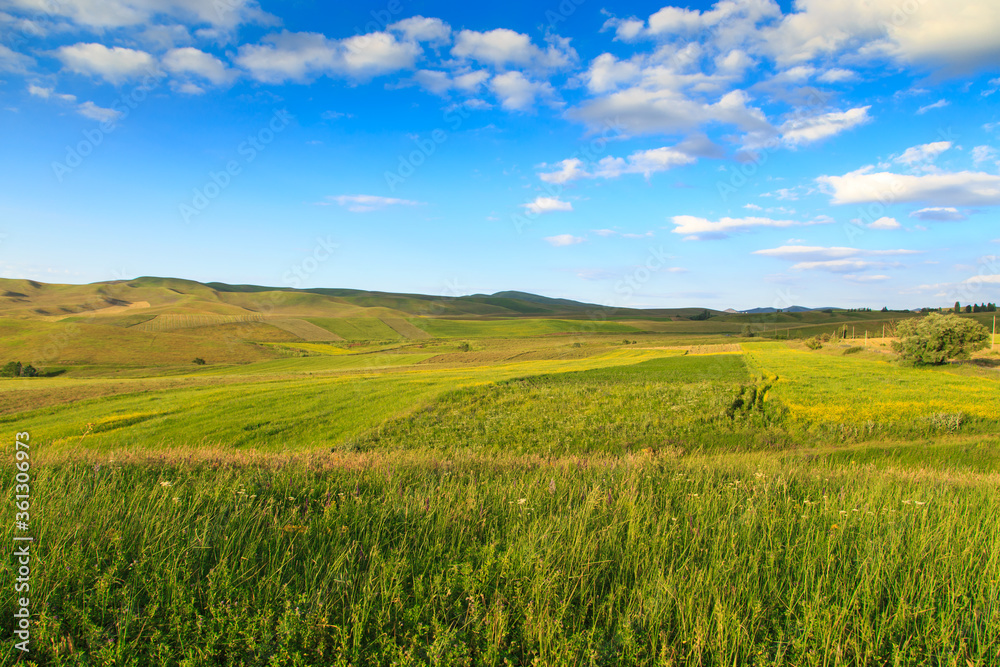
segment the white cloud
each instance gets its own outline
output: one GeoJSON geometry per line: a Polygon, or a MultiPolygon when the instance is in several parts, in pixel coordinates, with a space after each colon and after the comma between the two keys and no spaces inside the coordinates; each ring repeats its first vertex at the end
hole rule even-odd
{"type": "Polygon", "coordinates": [[[687,215],[672,216],[672,221],[675,226],[672,232],[685,235],[686,240],[701,240],[725,238],[732,232],[739,232],[761,227],[780,228],[805,225],[830,223],[830,219],[820,219],[810,222],[801,222],[789,220],[777,220],[769,218],[759,217],[734,218],[724,217],[716,221],[711,221],[705,218],[687,215]]]}
{"type": "Polygon", "coordinates": [[[824,72],[817,77],[817,80],[824,83],[838,83],[853,80],[857,78],[857,74],[853,71],[840,68],[832,68],[824,72]]]}
{"type": "Polygon", "coordinates": [[[30,57],[12,50],[4,45],[0,44],[0,72],[7,72],[15,74],[24,74],[35,64],[35,60],[30,57]]]}
{"type": "Polygon", "coordinates": [[[420,70],[415,73],[413,78],[421,87],[430,92],[437,95],[444,95],[452,88],[452,81],[449,77],[447,72],[435,70],[420,70]]]}
{"type": "Polygon", "coordinates": [[[977,165],[981,163],[995,159],[997,155],[996,149],[986,145],[979,145],[981,146],[976,146],[972,149],[971,153],[974,163],[977,165]]]}
{"type": "Polygon", "coordinates": [[[550,98],[556,94],[553,88],[548,82],[536,82],[531,80],[520,71],[511,71],[495,76],[490,83],[491,90],[501,99],[501,104],[506,110],[525,111],[532,107],[539,96],[550,98]]]}
{"type": "Polygon", "coordinates": [[[931,110],[942,108],[949,106],[950,102],[946,100],[942,99],[936,102],[920,107],[916,112],[919,116],[931,110]]]}
{"type": "Polygon", "coordinates": [[[56,3],[45,0],[9,0],[5,4],[38,16],[56,16],[65,18],[79,25],[100,29],[151,24],[157,19],[167,18],[197,24],[205,24],[228,30],[245,23],[271,23],[275,21],[274,17],[262,11],[255,0],[227,0],[216,2],[206,2],[202,0],[60,0],[56,3]]]}
{"type": "Polygon", "coordinates": [[[576,60],[576,53],[569,45],[569,40],[554,38],[545,50],[533,44],[529,36],[504,28],[498,28],[487,32],[480,32],[469,30],[462,30],[458,34],[451,54],[456,57],[475,61],[501,69],[511,65],[547,69],[566,67],[576,60]]]}
{"type": "Polygon", "coordinates": [[[937,221],[959,221],[966,220],[968,216],[964,213],[953,207],[928,207],[910,213],[910,217],[922,220],[937,221]]]}
{"type": "Polygon", "coordinates": [[[881,217],[869,224],[868,227],[872,229],[887,230],[893,230],[901,228],[901,224],[894,218],[890,217],[881,217]]]}
{"type": "Polygon", "coordinates": [[[342,41],[343,51],[343,71],[355,77],[367,77],[412,67],[415,60],[421,53],[420,47],[410,42],[398,42],[393,34],[382,32],[376,32],[363,35],[358,35],[342,41]]]}
{"type": "Polygon", "coordinates": [[[157,75],[159,71],[155,58],[147,52],[123,47],[108,47],[98,43],[79,43],[69,46],[62,46],[56,51],[56,55],[63,63],[66,69],[81,74],[100,77],[112,84],[117,84],[146,75],[157,75]]]}
{"type": "Polygon", "coordinates": [[[634,134],[659,133],[669,134],[690,131],[702,125],[713,121],[734,126],[746,132],[762,132],[773,134],[773,130],[760,110],[748,105],[750,98],[743,90],[736,90],[725,94],[712,104],[698,102],[677,91],[665,88],[652,90],[641,87],[631,87],[587,102],[569,112],[569,117],[583,121],[594,128],[617,127],[634,134]]]}
{"type": "Polygon", "coordinates": [[[814,142],[835,135],[852,128],[869,122],[872,118],[868,115],[869,105],[840,112],[831,112],[807,118],[792,118],[781,125],[779,129],[784,143],[794,146],[814,142]]]}
{"type": "Polygon", "coordinates": [[[122,116],[121,112],[113,109],[100,107],[91,101],[86,101],[79,105],[76,111],[81,115],[87,118],[103,123],[112,123],[118,120],[122,116]]]}
{"type": "Polygon", "coordinates": [[[223,85],[231,80],[232,74],[221,60],[214,56],[192,47],[183,47],[170,50],[163,57],[162,62],[165,69],[175,74],[192,74],[207,80],[216,85],[223,85]]]}
{"type": "Polygon", "coordinates": [[[264,37],[261,44],[249,44],[241,46],[235,62],[250,72],[255,79],[264,83],[282,83],[289,80],[302,81],[335,70],[340,58],[338,46],[336,42],[319,33],[295,33],[284,31],[264,37]]]}
{"type": "Polygon", "coordinates": [[[40,86],[33,84],[29,84],[28,91],[31,95],[45,99],[56,99],[68,102],[75,102],[77,99],[75,95],[69,94],[63,94],[55,93],[53,89],[40,86]]]}
{"type": "Polygon", "coordinates": [[[602,178],[615,178],[623,174],[642,174],[648,179],[653,173],[696,162],[695,158],[673,148],[663,147],[632,153],[627,159],[617,158],[609,156],[601,159],[596,166],[594,176],[602,178]]]}
{"type": "Polygon", "coordinates": [[[402,33],[406,40],[417,42],[427,42],[439,44],[448,42],[451,34],[451,29],[448,24],[437,18],[428,18],[421,16],[414,16],[389,25],[388,29],[392,31],[402,33]]]}
{"type": "Polygon", "coordinates": [[[818,246],[786,245],[775,248],[754,251],[753,254],[790,260],[811,261],[822,261],[842,259],[860,256],[882,256],[919,254],[918,251],[903,249],[879,250],[870,250],[847,247],[830,247],[818,246]]]}
{"type": "Polygon", "coordinates": [[[556,164],[560,168],[554,172],[540,174],[541,181],[564,184],[569,181],[586,178],[616,178],[624,174],[643,174],[647,179],[654,173],[697,162],[696,158],[677,148],[663,147],[631,153],[627,158],[606,156],[595,164],[591,172],[586,169],[582,160],[572,157],[556,164]]]}
{"type": "Polygon", "coordinates": [[[932,162],[942,153],[952,147],[951,141],[940,141],[921,145],[910,147],[899,156],[894,158],[894,162],[910,166],[921,163],[932,162]]]}
{"type": "Polygon", "coordinates": [[[877,201],[886,202],[924,202],[943,206],[958,205],[966,206],[1000,204],[1000,176],[979,172],[936,173],[918,176],[897,174],[889,172],[875,172],[872,165],[841,176],[820,176],[815,180],[831,194],[831,203],[838,204],[864,203],[877,201]]]}
{"type": "Polygon", "coordinates": [[[611,54],[604,53],[593,60],[588,71],[584,76],[587,82],[588,89],[593,93],[605,93],[619,88],[622,84],[631,82],[638,78],[641,72],[640,68],[636,63],[627,61],[620,61],[611,54]]]}
{"type": "Polygon", "coordinates": [[[545,182],[563,184],[576,179],[589,177],[589,173],[583,168],[584,162],[578,158],[571,158],[560,161],[556,166],[560,168],[554,172],[540,174],[540,179],[545,182]]]}
{"type": "Polygon", "coordinates": [[[797,270],[821,270],[836,273],[848,273],[852,271],[857,271],[869,268],[884,266],[884,263],[857,259],[841,259],[837,260],[811,261],[795,263],[790,269],[797,270]]]}
{"type": "MultiPolygon", "coordinates": [[[[422,202],[371,195],[341,195],[326,198],[344,207],[353,212],[367,212],[377,210],[396,205],[413,206],[422,205],[422,202]]],[[[323,205],[327,205],[324,201],[323,205]]]]}
{"type": "Polygon", "coordinates": [[[1000,275],[992,274],[994,275],[981,275],[968,278],[962,281],[963,284],[970,284],[974,285],[983,283],[990,284],[1000,284],[1000,275]]]}
{"type": "Polygon", "coordinates": [[[573,211],[572,204],[561,200],[557,197],[549,197],[539,196],[533,202],[521,205],[531,213],[538,214],[560,211],[573,211]]]}
{"type": "Polygon", "coordinates": [[[574,236],[570,234],[555,235],[557,236],[546,237],[544,240],[554,247],[559,247],[573,245],[585,242],[585,238],[574,236]]]}
{"type": "Polygon", "coordinates": [[[398,41],[393,34],[381,32],[359,35],[339,41],[329,39],[324,34],[284,31],[264,37],[260,43],[241,46],[235,62],[248,71],[256,80],[266,83],[282,83],[290,80],[304,82],[322,75],[345,75],[361,79],[412,67],[421,50],[415,43],[398,41]]]}

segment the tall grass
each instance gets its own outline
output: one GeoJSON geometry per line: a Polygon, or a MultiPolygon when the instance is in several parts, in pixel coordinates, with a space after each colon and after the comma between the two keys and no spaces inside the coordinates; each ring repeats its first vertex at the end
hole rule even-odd
{"type": "MultiPolygon", "coordinates": [[[[567,665],[711,664],[716,665],[989,665],[1000,658],[1000,537],[990,521],[1000,510],[997,475],[841,466],[747,454],[714,458],[641,455],[544,457],[460,454],[444,460],[437,451],[257,457],[230,451],[215,457],[193,452],[99,461],[85,454],[39,465],[35,493],[39,563],[33,572],[34,661],[54,665],[302,665],[306,664],[567,665]]],[[[10,618],[13,600],[5,595],[0,612],[10,618]]],[[[3,470],[4,491],[12,485],[12,472],[3,470]]]]}

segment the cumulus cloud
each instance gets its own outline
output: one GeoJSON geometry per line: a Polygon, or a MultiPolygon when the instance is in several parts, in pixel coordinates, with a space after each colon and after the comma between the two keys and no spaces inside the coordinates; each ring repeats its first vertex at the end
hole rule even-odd
{"type": "Polygon", "coordinates": [[[599,178],[607,179],[616,178],[625,174],[642,174],[648,179],[654,173],[671,169],[676,167],[695,163],[697,159],[682,148],[693,148],[699,145],[697,141],[685,145],[680,143],[677,147],[664,147],[634,152],[626,158],[607,156],[596,162],[589,171],[581,159],[570,158],[557,163],[557,171],[540,174],[541,181],[564,184],[573,180],[599,178]]]}
{"type": "Polygon", "coordinates": [[[872,119],[868,114],[869,106],[855,108],[841,112],[831,112],[810,117],[791,118],[779,127],[783,143],[794,146],[810,143],[830,137],[868,122],[872,119]]]}
{"type": "Polygon", "coordinates": [[[978,164],[995,159],[997,155],[996,149],[986,145],[980,145],[974,147],[971,152],[974,164],[978,164]]]}
{"type": "Polygon", "coordinates": [[[705,123],[716,122],[733,126],[745,132],[764,132],[772,135],[774,131],[762,111],[749,105],[751,99],[745,91],[737,90],[724,94],[714,103],[705,103],[694,100],[682,93],[671,89],[648,89],[641,87],[631,87],[587,102],[569,112],[569,116],[596,128],[604,127],[612,124],[634,134],[664,133],[671,134],[692,131],[705,123]]]}
{"type": "Polygon", "coordinates": [[[447,43],[450,39],[451,29],[448,24],[437,18],[428,18],[421,16],[414,16],[389,25],[388,29],[402,34],[406,40],[416,42],[427,42],[435,44],[447,43]]]}
{"type": "Polygon", "coordinates": [[[30,57],[12,50],[4,45],[0,44],[0,72],[6,72],[16,74],[25,74],[35,64],[35,60],[30,57]]]}
{"type": "Polygon", "coordinates": [[[538,97],[551,98],[555,96],[555,89],[547,82],[539,82],[531,80],[520,71],[510,71],[493,77],[490,83],[490,87],[500,100],[504,109],[519,111],[525,111],[533,107],[538,97]]]}
{"type": "Polygon", "coordinates": [[[147,52],[123,47],[108,47],[99,43],[78,43],[73,45],[60,47],[56,52],[56,56],[60,59],[67,70],[81,74],[99,77],[112,84],[119,84],[128,80],[151,74],[157,74],[159,69],[155,58],[147,52]]]}
{"type": "Polygon", "coordinates": [[[961,205],[966,206],[1000,204],[1000,176],[979,172],[937,173],[917,176],[875,171],[872,165],[841,176],[820,176],[816,180],[831,196],[831,203],[838,204],[864,203],[877,201],[886,202],[922,202],[943,206],[961,205]]]}
{"type": "Polygon", "coordinates": [[[894,158],[894,162],[911,166],[922,163],[932,162],[942,153],[952,147],[951,141],[939,141],[907,148],[900,156],[894,158]]]}
{"type": "Polygon", "coordinates": [[[559,247],[573,245],[582,243],[587,239],[580,237],[574,236],[570,234],[562,234],[549,237],[545,237],[544,240],[554,247],[559,247]]]}
{"type": "Polygon", "coordinates": [[[56,16],[66,19],[75,24],[97,29],[117,28],[150,24],[165,19],[212,26],[222,29],[229,30],[241,24],[252,23],[270,24],[276,21],[275,17],[261,10],[257,0],[226,0],[218,2],[206,2],[202,0],[60,0],[56,3],[45,0],[9,0],[4,4],[40,17],[56,16]]]}
{"type": "Polygon", "coordinates": [[[880,217],[868,225],[868,228],[882,230],[893,230],[901,228],[901,224],[894,218],[890,217],[880,217]]]}
{"type": "Polygon", "coordinates": [[[910,213],[910,217],[922,220],[933,221],[962,221],[968,219],[968,215],[954,207],[927,207],[910,213]]]}
{"type": "Polygon", "coordinates": [[[180,74],[193,75],[209,81],[216,85],[222,85],[232,80],[232,74],[221,60],[214,56],[192,47],[183,47],[169,50],[163,57],[162,62],[165,69],[174,74],[180,74]]]}
{"type": "Polygon", "coordinates": [[[584,167],[583,161],[578,158],[570,158],[561,161],[555,165],[559,168],[553,172],[540,174],[540,179],[545,182],[563,184],[581,178],[587,178],[591,176],[584,167]]]}
{"type": "Polygon", "coordinates": [[[573,211],[572,203],[560,200],[558,197],[551,197],[539,196],[533,201],[522,205],[527,211],[534,214],[538,214],[561,211],[573,211]]]}
{"type": "Polygon", "coordinates": [[[625,61],[619,61],[613,54],[604,53],[593,60],[587,72],[584,76],[587,83],[588,90],[593,93],[605,93],[617,89],[623,84],[629,83],[637,79],[641,72],[639,65],[633,62],[625,61]]]}
{"type": "Polygon", "coordinates": [[[103,123],[113,123],[121,117],[122,113],[113,109],[100,107],[91,101],[86,101],[79,105],[76,110],[78,114],[90,119],[103,123]]]}
{"type": "Polygon", "coordinates": [[[66,102],[75,102],[77,98],[75,95],[69,94],[60,94],[55,92],[53,88],[49,88],[32,84],[28,84],[28,91],[30,95],[45,99],[51,99],[60,100],[66,102]]]}
{"type": "Polygon", "coordinates": [[[527,68],[554,69],[566,67],[576,60],[577,54],[569,45],[569,39],[552,38],[547,48],[543,49],[533,44],[529,36],[503,27],[485,32],[463,30],[458,33],[451,54],[455,57],[474,61],[501,69],[512,65],[527,68]]]}
{"type": "Polygon", "coordinates": [[[283,31],[263,38],[260,43],[241,46],[235,62],[249,72],[253,78],[264,83],[303,82],[322,75],[343,75],[363,79],[411,67],[422,51],[416,43],[405,41],[398,41],[394,35],[382,31],[360,35],[341,40],[333,40],[320,33],[312,33],[283,31]]]}
{"type": "Polygon", "coordinates": [[[322,205],[326,205],[331,202],[347,207],[349,211],[356,212],[368,212],[385,208],[389,206],[415,206],[422,205],[422,202],[395,198],[371,195],[343,195],[328,197],[329,202],[322,202],[322,205]]]}
{"type": "Polygon", "coordinates": [[[834,221],[827,218],[822,218],[809,222],[802,222],[790,220],[779,220],[762,217],[752,217],[738,218],[724,217],[718,220],[714,221],[699,217],[687,215],[678,215],[671,218],[674,225],[673,233],[685,235],[685,240],[705,240],[725,238],[734,232],[742,232],[757,228],[781,228],[805,225],[830,223],[834,221]]]}

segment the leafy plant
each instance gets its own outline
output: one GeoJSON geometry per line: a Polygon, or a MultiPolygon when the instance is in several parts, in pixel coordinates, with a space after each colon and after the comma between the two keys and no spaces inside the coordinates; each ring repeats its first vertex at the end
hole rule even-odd
{"type": "Polygon", "coordinates": [[[968,359],[972,352],[987,348],[990,335],[986,327],[971,319],[950,315],[931,313],[925,317],[901,322],[897,327],[898,341],[893,341],[893,347],[903,358],[917,363],[938,365],[946,363],[951,359],[968,359]]]}

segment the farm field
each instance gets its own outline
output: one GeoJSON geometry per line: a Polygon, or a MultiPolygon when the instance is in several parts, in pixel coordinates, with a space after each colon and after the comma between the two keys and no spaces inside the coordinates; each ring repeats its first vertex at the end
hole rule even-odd
{"type": "MultiPolygon", "coordinates": [[[[386,340],[375,318],[322,326],[371,337],[363,341],[271,342],[259,348],[273,359],[186,367],[155,365],[110,378],[108,368],[81,366],[59,376],[0,380],[0,424],[31,434],[39,564],[32,586],[37,612],[35,665],[145,664],[732,665],[989,665],[1000,659],[1000,538],[991,521],[1000,509],[1000,378],[994,366],[924,369],[897,364],[877,343],[861,354],[844,355],[837,346],[814,352],[796,342],[742,340],[700,332],[642,331],[641,321],[555,337],[556,321],[417,320],[428,338],[386,340]]],[[[15,475],[7,466],[2,482],[9,490],[15,475]]]]}

